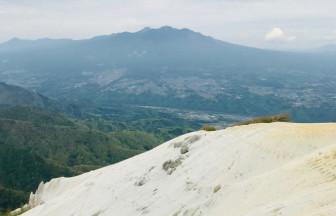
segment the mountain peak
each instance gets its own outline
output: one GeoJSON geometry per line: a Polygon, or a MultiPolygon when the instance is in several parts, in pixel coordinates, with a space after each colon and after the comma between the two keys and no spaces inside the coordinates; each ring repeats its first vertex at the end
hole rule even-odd
{"type": "MultiPolygon", "coordinates": [[[[155,32],[166,32],[164,33],[171,32],[194,32],[191,30],[186,28],[180,29],[170,26],[166,25],[167,26],[163,26],[156,28],[146,27],[141,30],[137,32],[134,33],[138,33],[155,32]]],[[[195,31],[194,33],[196,33],[195,31]]]]}
{"type": "Polygon", "coordinates": [[[176,28],[174,28],[170,26],[163,26],[158,29],[160,30],[168,31],[173,30],[179,30],[176,28]]]}
{"type": "Polygon", "coordinates": [[[23,40],[17,37],[14,37],[7,42],[17,42],[23,40]]]}
{"type": "Polygon", "coordinates": [[[2,43],[0,44],[3,45],[15,45],[24,41],[26,41],[17,37],[14,37],[9,40],[2,43]]]}
{"type": "Polygon", "coordinates": [[[207,39],[211,38],[199,33],[186,28],[181,29],[169,26],[164,26],[156,28],[146,27],[139,31],[132,33],[125,33],[115,34],[118,35],[125,35],[133,37],[137,36],[151,40],[163,40],[180,39],[184,39],[189,40],[190,38],[207,39]]]}
{"type": "Polygon", "coordinates": [[[152,30],[152,28],[150,27],[145,27],[139,31],[137,32],[146,32],[152,30]]]}

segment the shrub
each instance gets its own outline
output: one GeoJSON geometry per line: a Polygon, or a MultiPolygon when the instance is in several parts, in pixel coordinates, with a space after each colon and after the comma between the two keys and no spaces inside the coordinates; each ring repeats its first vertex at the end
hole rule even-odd
{"type": "Polygon", "coordinates": [[[181,155],[182,154],[185,154],[189,152],[189,147],[187,145],[183,145],[180,150],[181,155]]]}
{"type": "Polygon", "coordinates": [[[214,126],[208,125],[206,125],[202,127],[201,130],[208,131],[216,131],[216,128],[214,126]]]}
{"type": "Polygon", "coordinates": [[[271,116],[265,116],[259,117],[252,119],[240,122],[240,123],[234,125],[234,126],[245,125],[260,123],[264,123],[281,122],[289,122],[291,121],[290,117],[288,113],[282,113],[282,114],[271,116]]]}
{"type": "Polygon", "coordinates": [[[221,185],[216,185],[213,190],[213,193],[217,193],[221,188],[221,185]]]}

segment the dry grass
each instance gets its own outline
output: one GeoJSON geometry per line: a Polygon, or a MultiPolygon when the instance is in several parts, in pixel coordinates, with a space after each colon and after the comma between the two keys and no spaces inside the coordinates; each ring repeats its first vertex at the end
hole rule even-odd
{"type": "Polygon", "coordinates": [[[290,115],[287,113],[282,113],[282,114],[271,116],[265,116],[259,117],[252,119],[240,122],[240,123],[233,125],[235,126],[246,125],[260,123],[264,123],[281,122],[290,122],[291,120],[290,115]]]}
{"type": "Polygon", "coordinates": [[[214,126],[208,125],[206,125],[202,127],[201,130],[208,131],[216,131],[216,128],[214,126]]]}

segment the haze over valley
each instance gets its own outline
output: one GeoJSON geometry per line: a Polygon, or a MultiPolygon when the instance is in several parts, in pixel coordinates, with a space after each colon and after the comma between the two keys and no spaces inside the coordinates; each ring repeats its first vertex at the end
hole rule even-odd
{"type": "Polygon", "coordinates": [[[227,43],[188,29],[179,29],[166,26],[156,29],[148,28],[132,33],[127,32],[95,37],[87,40],[61,40],[43,39],[35,41],[15,39],[0,45],[1,64],[0,79],[6,83],[22,86],[59,100],[82,104],[93,104],[98,107],[125,104],[140,106],[152,106],[204,111],[245,116],[267,115],[286,111],[292,113],[295,120],[307,122],[335,120],[335,74],[334,76],[336,51],[332,48],[303,52],[291,52],[264,50],[227,43]]]}

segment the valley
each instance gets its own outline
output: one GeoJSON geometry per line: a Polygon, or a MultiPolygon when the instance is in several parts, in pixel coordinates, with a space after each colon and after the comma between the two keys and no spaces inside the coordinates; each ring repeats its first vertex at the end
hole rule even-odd
{"type": "Polygon", "coordinates": [[[336,52],[324,51],[294,52],[265,50],[227,43],[188,29],[179,29],[166,26],[156,29],[148,28],[135,32],[124,32],[81,40],[59,39],[61,40],[45,39],[32,41],[16,39],[0,45],[0,80],[36,91],[51,98],[77,104],[81,106],[92,105],[99,107],[124,105],[141,106],[151,106],[221,113],[242,116],[270,115],[282,112],[290,112],[295,120],[301,122],[319,122],[336,120],[335,110],[336,77],[334,73],[336,69],[334,62],[336,52]]]}

